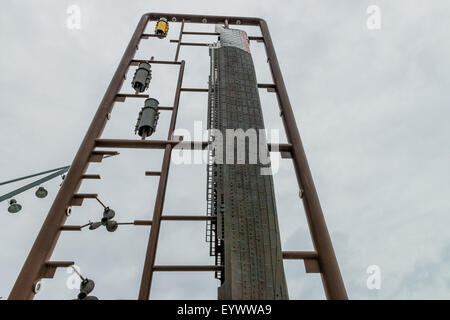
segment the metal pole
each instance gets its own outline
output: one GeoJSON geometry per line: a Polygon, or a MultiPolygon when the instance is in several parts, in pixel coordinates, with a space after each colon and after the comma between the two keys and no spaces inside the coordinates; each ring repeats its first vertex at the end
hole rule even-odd
{"type": "Polygon", "coordinates": [[[30,299],[34,298],[33,285],[41,276],[41,271],[46,261],[50,258],[59,237],[61,226],[65,223],[66,217],[66,210],[70,203],[74,194],[77,190],[80,184],[81,178],[88,166],[91,153],[95,146],[95,141],[102,133],[107,121],[107,116],[111,111],[113,107],[116,95],[119,91],[121,87],[128,69],[133,58],[142,35],[149,19],[149,15],[145,14],[141,18],[127,47],[90,126],[73,161],[63,184],[58,193],[29,254],[10,294],[9,299],[13,300],[30,299]]]}
{"type": "Polygon", "coordinates": [[[0,183],[0,185],[3,185],[19,181],[33,177],[38,176],[60,170],[64,169],[68,170],[70,166],[65,166],[63,167],[57,168],[45,171],[30,175],[3,182],[0,183]]]}
{"type": "Polygon", "coordinates": [[[66,168],[51,174],[45,177],[28,184],[4,195],[0,196],[0,202],[4,201],[28,190],[43,183],[48,181],[65,173],[68,169],[68,167],[66,168]]]}
{"type": "Polygon", "coordinates": [[[264,41],[270,67],[276,87],[276,91],[281,111],[283,123],[285,128],[288,141],[292,146],[292,158],[298,182],[299,188],[304,191],[303,202],[314,246],[317,252],[321,273],[326,295],[328,299],[348,299],[347,295],[333,247],[320,204],[306,156],[299,133],[282,75],[273,45],[267,24],[263,19],[260,19],[260,26],[264,41]]]}
{"type": "MultiPolygon", "coordinates": [[[[169,171],[172,149],[172,144],[166,144],[160,178],[154,209],[150,234],[143,271],[139,294],[139,300],[148,300],[149,298],[152,280],[154,269],[153,269],[155,261],[158,239],[159,238],[160,224],[163,208],[169,171]]],[[[171,140],[175,128],[179,104],[180,99],[182,82],[184,73],[185,61],[181,61],[175,97],[170,125],[168,133],[168,140],[171,140]]]]}
{"type": "Polygon", "coordinates": [[[179,53],[182,39],[184,28],[184,19],[183,19],[181,24],[179,37],[177,46],[176,51],[175,59],[174,60],[175,62],[178,61],[179,53]]]}

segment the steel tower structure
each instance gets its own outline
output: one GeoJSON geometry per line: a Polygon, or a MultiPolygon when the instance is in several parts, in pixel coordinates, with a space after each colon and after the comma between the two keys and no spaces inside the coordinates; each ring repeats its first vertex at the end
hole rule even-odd
{"type": "MultiPolygon", "coordinates": [[[[219,290],[219,299],[288,299],[288,294],[284,272],[280,237],[276,209],[273,182],[266,144],[263,119],[256,77],[247,34],[241,29],[219,28],[219,41],[210,50],[211,61],[209,101],[209,128],[219,131],[222,144],[216,146],[210,151],[215,155],[222,154],[223,159],[212,158],[208,167],[208,190],[212,190],[212,196],[208,208],[215,219],[211,223],[210,238],[215,240],[211,242],[216,259],[216,265],[224,265],[224,271],[216,273],[222,284],[219,290]]],[[[215,144],[215,137],[211,136],[210,142],[215,144]]]]}
{"type": "Polygon", "coordinates": [[[72,266],[74,261],[52,261],[51,256],[62,231],[77,231],[85,227],[64,224],[72,206],[82,205],[84,199],[97,198],[97,194],[81,194],[77,192],[84,179],[100,179],[99,175],[86,173],[90,162],[101,162],[105,155],[116,155],[117,151],[102,148],[131,148],[164,149],[161,172],[146,172],[146,174],[159,176],[159,182],[152,220],[135,220],[130,224],[150,226],[150,233],[138,299],[149,299],[153,273],[163,271],[213,271],[223,282],[219,292],[219,298],[232,299],[279,299],[288,298],[281,259],[303,259],[307,273],[320,273],[327,299],[347,299],[347,295],[295,120],[267,24],[263,19],[231,16],[214,16],[160,13],[147,13],[142,16],[77,153],[10,294],[9,299],[31,299],[35,296],[36,286],[42,278],[53,278],[56,268],[72,266]],[[263,128],[257,88],[263,88],[276,95],[288,142],[283,144],[267,144],[267,150],[280,152],[283,158],[292,160],[315,251],[282,251],[276,219],[276,210],[271,177],[264,176],[256,177],[255,172],[262,164],[244,168],[245,172],[232,165],[215,166],[211,162],[208,166],[208,183],[217,186],[216,193],[222,191],[229,199],[243,190],[249,192],[239,201],[223,199],[227,209],[214,212],[213,188],[208,187],[208,214],[204,216],[163,216],[163,209],[172,151],[177,146],[187,149],[199,146],[204,149],[210,145],[212,141],[185,141],[173,135],[175,129],[181,93],[186,91],[207,93],[219,104],[208,103],[210,128],[243,128],[234,120],[238,114],[233,114],[227,99],[226,88],[232,86],[231,82],[242,80],[243,73],[248,79],[246,93],[253,92],[250,98],[240,99],[239,103],[251,105],[256,116],[243,127],[263,128]],[[139,140],[105,139],[101,137],[115,103],[130,98],[149,98],[147,94],[126,94],[120,92],[129,67],[143,63],[179,65],[179,72],[173,105],[158,109],[172,112],[167,140],[139,140]],[[165,220],[187,221],[192,220],[207,221],[207,235],[211,244],[211,254],[216,255],[216,265],[154,265],[161,222],[165,220]],[[178,40],[170,40],[177,45],[174,60],[134,60],[140,41],[157,35],[144,33],[149,21],[159,21],[160,17],[181,24],[178,40]],[[181,46],[211,46],[211,61],[218,75],[219,82],[210,81],[210,88],[186,88],[182,86],[185,62],[178,59],[181,46]],[[257,83],[250,54],[241,48],[224,43],[227,33],[232,32],[231,26],[247,25],[260,27],[261,36],[249,36],[247,40],[263,42],[265,47],[273,82],[269,84],[257,83]],[[244,237],[256,246],[243,249],[248,253],[242,254],[234,247],[239,243],[233,240],[243,224],[235,222],[250,217],[244,225],[257,224],[259,232],[244,233],[244,237]],[[221,47],[213,48],[210,43],[183,42],[183,35],[219,35],[221,47]],[[220,32],[206,32],[184,31],[184,26],[189,23],[222,24],[226,28],[220,32]],[[248,189],[239,186],[239,179],[250,179],[260,186],[265,186],[259,198],[248,189]],[[227,111],[222,120],[230,119],[228,127],[213,121],[219,119],[220,107],[227,111]],[[241,74],[228,68],[237,60],[241,74]],[[233,179],[220,179],[220,171],[230,173],[233,179]],[[239,281],[235,275],[248,272],[245,281],[239,281]],[[240,218],[231,222],[229,212],[236,212],[240,218]],[[264,208],[265,218],[256,212],[254,208],[264,208]],[[246,200],[249,205],[247,209],[238,209],[246,200]],[[249,216],[244,214],[253,210],[249,216]],[[269,246],[260,245],[270,242],[269,246]]]}

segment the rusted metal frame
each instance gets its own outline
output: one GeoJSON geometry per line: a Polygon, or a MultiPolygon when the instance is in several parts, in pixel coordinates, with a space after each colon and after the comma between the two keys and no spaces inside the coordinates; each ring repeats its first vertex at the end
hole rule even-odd
{"type": "Polygon", "coordinates": [[[180,65],[179,76],[177,82],[177,86],[174,100],[173,109],[170,125],[169,124],[168,140],[172,139],[173,133],[175,129],[179,105],[179,103],[181,95],[182,84],[184,73],[185,66],[185,62],[186,61],[182,60],[180,65]]]}
{"type": "Polygon", "coordinates": [[[124,101],[128,98],[141,98],[145,99],[150,97],[149,96],[148,94],[130,94],[118,93],[116,96],[114,101],[117,102],[126,102],[124,101]]]}
{"type": "Polygon", "coordinates": [[[85,198],[86,199],[96,199],[98,195],[96,194],[74,194],[70,203],[71,206],[81,206],[85,198]]]}
{"type": "Polygon", "coordinates": [[[82,231],[82,229],[91,225],[93,223],[91,222],[90,222],[83,225],[66,225],[62,226],[60,230],[63,231],[82,231]]]}
{"type": "MultiPolygon", "coordinates": [[[[145,140],[123,139],[96,139],[96,147],[106,147],[125,148],[158,149],[165,149],[166,145],[170,145],[173,147],[187,149],[196,149],[199,145],[203,149],[207,148],[209,142],[205,141],[185,141],[175,140],[173,136],[171,140],[145,140]]],[[[268,151],[290,152],[292,148],[292,145],[288,143],[283,143],[279,144],[273,143],[267,143],[268,151]]]]}
{"type": "Polygon", "coordinates": [[[268,84],[262,83],[258,83],[258,88],[274,89],[276,88],[276,85],[274,84],[268,84]]]}
{"type": "Polygon", "coordinates": [[[116,102],[118,98],[119,99],[124,98],[147,98],[150,96],[147,94],[138,94],[130,93],[132,94],[124,93],[118,93],[116,96],[116,102]]]}
{"type": "Polygon", "coordinates": [[[93,150],[91,154],[96,155],[100,155],[104,156],[107,155],[112,156],[120,154],[116,151],[106,150],[93,150]]]}
{"type": "Polygon", "coordinates": [[[142,39],[148,39],[150,37],[155,37],[159,38],[161,36],[154,34],[149,34],[143,33],[141,36],[142,39]]]}
{"type": "Polygon", "coordinates": [[[120,154],[116,151],[102,150],[94,150],[95,151],[92,151],[90,159],[89,157],[89,162],[95,162],[99,163],[103,160],[105,155],[114,156],[120,154]]]}
{"type": "MultiPolygon", "coordinates": [[[[62,226],[60,230],[63,231],[82,231],[82,229],[86,227],[91,225],[93,223],[87,223],[87,224],[79,226],[80,225],[66,225],[62,226]]],[[[132,222],[119,222],[116,224],[121,225],[140,225],[138,226],[147,225],[152,225],[152,221],[150,220],[135,220],[132,222]]]]}
{"type": "Polygon", "coordinates": [[[292,159],[292,155],[290,151],[281,151],[280,154],[282,159],[292,159]]]}
{"type": "Polygon", "coordinates": [[[130,66],[137,66],[139,63],[144,62],[152,64],[163,64],[174,65],[178,65],[182,62],[176,61],[170,61],[156,60],[152,60],[134,59],[130,61],[130,66]]]}
{"type": "Polygon", "coordinates": [[[161,173],[154,208],[152,222],[152,226],[147,247],[143,270],[138,299],[141,300],[148,300],[153,276],[153,267],[155,262],[156,252],[160,228],[160,224],[164,201],[168,177],[172,147],[168,144],[165,148],[161,173]]]}
{"type": "Polygon", "coordinates": [[[183,19],[181,24],[179,36],[178,40],[178,44],[176,50],[176,52],[174,60],[175,62],[178,61],[178,60],[181,44],[183,34],[184,26],[184,19],[183,19]]]}
{"type": "Polygon", "coordinates": [[[73,261],[49,261],[45,263],[45,266],[58,267],[69,267],[75,264],[74,263],[73,261]]]}
{"type": "Polygon", "coordinates": [[[152,221],[150,220],[135,220],[131,222],[119,222],[116,224],[121,225],[136,225],[140,226],[147,225],[145,226],[152,225],[152,221]]]}
{"type": "Polygon", "coordinates": [[[318,263],[320,267],[322,280],[327,299],[348,299],[347,295],[331,240],[325,221],[306,156],[286,89],[267,24],[263,19],[259,19],[259,24],[264,41],[269,64],[276,89],[277,98],[281,112],[282,118],[288,141],[292,146],[291,153],[299,187],[304,192],[303,201],[304,207],[308,222],[311,235],[315,249],[318,254],[318,263]]]}
{"type": "Polygon", "coordinates": [[[152,221],[150,220],[135,220],[134,223],[136,225],[152,225],[152,221]]]}
{"type": "MultiPolygon", "coordinates": [[[[167,184],[172,150],[172,145],[166,143],[161,172],[153,214],[152,223],[143,270],[139,293],[139,300],[148,300],[149,298],[152,281],[159,235],[161,218],[163,210],[167,184]]],[[[175,95],[172,114],[168,132],[168,140],[171,140],[175,129],[181,92],[181,88],[184,74],[185,62],[183,59],[180,65],[179,73],[175,95]]]]}
{"type": "Polygon", "coordinates": [[[153,268],[154,271],[158,271],[179,272],[194,272],[213,271],[219,271],[223,270],[223,266],[211,265],[155,265],[153,268]]]}
{"type": "Polygon", "coordinates": [[[196,32],[184,31],[183,34],[188,35],[204,35],[219,36],[220,34],[221,33],[211,32],[196,32]]]}
{"type": "MultiPolygon", "coordinates": [[[[207,88],[182,88],[181,91],[199,92],[209,92],[209,89],[207,88]]],[[[258,88],[265,88],[271,91],[271,92],[275,92],[273,91],[277,89],[276,88],[275,84],[266,84],[260,83],[262,84],[258,84],[258,88]]]]}
{"type": "Polygon", "coordinates": [[[154,149],[165,149],[166,145],[169,145],[173,147],[178,146],[187,148],[191,145],[198,143],[202,143],[203,146],[206,147],[208,143],[206,142],[193,142],[174,140],[175,139],[169,140],[147,140],[125,139],[96,139],[96,147],[104,147],[127,148],[131,148],[154,149]]]}
{"type": "Polygon", "coordinates": [[[292,145],[288,143],[283,143],[279,144],[273,143],[269,143],[267,144],[268,148],[268,151],[273,152],[271,151],[286,152],[290,152],[292,148],[292,145]]]}
{"type": "MultiPolygon", "coordinates": [[[[116,72],[101,103],[76,156],[66,179],[71,182],[64,183],[55,200],[10,295],[9,299],[31,299],[34,295],[30,287],[34,280],[38,279],[39,268],[51,254],[59,236],[59,229],[66,219],[64,210],[73,195],[79,187],[81,176],[87,168],[89,152],[93,150],[94,139],[99,137],[104,128],[107,116],[111,110],[118,91],[125,77],[126,72],[148,21],[157,19],[161,16],[167,16],[167,13],[148,13],[143,15],[127,48],[116,72]]],[[[259,25],[261,29],[272,74],[278,89],[277,95],[288,140],[294,147],[293,160],[299,186],[308,194],[303,197],[315,249],[320,249],[319,262],[323,270],[322,275],[327,296],[331,299],[346,299],[347,297],[343,283],[320,206],[294,118],[268,29],[265,21],[257,18],[210,16],[169,14],[171,18],[180,19],[186,18],[188,22],[200,22],[213,24],[221,23],[227,18],[230,24],[259,25]],[[308,186],[305,191],[304,185],[308,186]]],[[[167,144],[166,149],[172,147],[167,144]]]]}
{"type": "Polygon", "coordinates": [[[40,278],[52,279],[53,278],[57,268],[61,267],[62,268],[66,268],[74,265],[74,261],[47,261],[43,266],[40,272],[40,278]]]}
{"type": "Polygon", "coordinates": [[[306,273],[321,273],[321,269],[318,260],[318,256],[317,252],[313,251],[286,251],[282,252],[283,259],[288,260],[303,260],[303,261],[305,268],[306,273]]]}
{"type": "Polygon", "coordinates": [[[151,12],[145,14],[149,19],[150,21],[154,21],[158,20],[162,16],[168,19],[173,21],[174,17],[177,21],[181,21],[184,19],[185,23],[193,23],[212,24],[216,24],[220,23],[225,24],[225,20],[228,20],[228,25],[245,25],[258,26],[261,19],[253,17],[226,16],[206,15],[180,14],[151,12]]]}
{"type": "MultiPolygon", "coordinates": [[[[220,36],[220,33],[212,32],[183,32],[183,34],[188,35],[198,35],[215,36],[220,36]]],[[[263,42],[264,40],[264,38],[259,36],[248,36],[248,38],[250,41],[254,41],[263,42]]],[[[171,42],[177,42],[177,40],[171,40],[171,42]]],[[[178,42],[180,41],[179,39],[178,42]]]]}
{"type": "Polygon", "coordinates": [[[170,42],[175,43],[177,43],[177,48],[181,46],[209,46],[212,44],[210,43],[205,43],[187,42],[180,42],[177,40],[170,40],[170,42]]]}
{"type": "Polygon", "coordinates": [[[254,36],[248,36],[248,39],[251,41],[263,42],[264,41],[264,37],[254,36]]]}
{"type": "Polygon", "coordinates": [[[189,216],[167,215],[163,215],[161,218],[161,220],[180,221],[202,221],[213,220],[217,217],[209,216],[189,216]]]}
{"type": "Polygon", "coordinates": [[[162,111],[173,111],[173,107],[163,106],[159,106],[158,109],[162,111]]]}
{"type": "MultiPolygon", "coordinates": [[[[177,215],[162,215],[160,220],[173,221],[201,221],[214,220],[216,217],[208,216],[195,216],[183,215],[185,216],[177,215]]],[[[82,231],[82,229],[92,224],[88,223],[84,225],[65,225],[60,228],[61,231],[82,231]]],[[[118,225],[136,225],[140,226],[145,225],[152,225],[152,220],[135,220],[132,222],[118,222],[118,225]]],[[[289,257],[284,259],[300,259],[298,258],[288,258],[292,255],[289,255],[289,257]]]]}
{"type": "Polygon", "coordinates": [[[95,139],[101,136],[107,121],[108,115],[112,110],[116,96],[122,85],[130,63],[133,58],[142,35],[149,19],[149,15],[142,16],[127,47],[97,111],[85,136],[74,159],[62,185],[54,201],[25,262],[9,296],[10,300],[21,300],[30,299],[34,298],[33,285],[40,277],[40,272],[46,262],[51,256],[55,247],[60,234],[61,228],[67,219],[66,210],[80,185],[82,176],[85,172],[89,164],[89,158],[95,146],[95,139]]]}
{"type": "Polygon", "coordinates": [[[81,179],[101,179],[101,176],[98,174],[83,174],[81,177],[81,179]]]}
{"type": "Polygon", "coordinates": [[[157,171],[146,171],[145,174],[145,176],[160,176],[161,174],[161,172],[157,171]]]}
{"type": "Polygon", "coordinates": [[[172,111],[173,109],[173,107],[169,106],[158,106],[158,110],[161,111],[172,111]]]}
{"type": "Polygon", "coordinates": [[[207,88],[181,88],[181,91],[188,92],[207,92],[210,90],[207,88]]]}
{"type": "Polygon", "coordinates": [[[61,226],[60,230],[63,231],[81,231],[82,229],[82,227],[81,226],[73,225],[64,225],[66,226],[61,226]]]}
{"type": "Polygon", "coordinates": [[[177,141],[182,142],[184,140],[184,136],[173,135],[172,137],[172,141],[177,141]]]}

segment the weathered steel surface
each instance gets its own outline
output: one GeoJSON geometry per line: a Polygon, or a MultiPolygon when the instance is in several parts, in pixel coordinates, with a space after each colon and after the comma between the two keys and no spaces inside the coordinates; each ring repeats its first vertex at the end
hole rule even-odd
{"type": "MultiPolygon", "coordinates": [[[[219,256],[218,262],[224,264],[224,272],[218,274],[223,283],[219,289],[219,299],[287,299],[288,295],[284,272],[272,177],[271,175],[261,175],[261,169],[265,167],[259,160],[256,164],[249,164],[249,144],[245,145],[246,164],[242,164],[230,163],[212,165],[212,186],[214,196],[212,202],[212,215],[217,217],[215,228],[215,254],[219,256]]],[[[226,129],[241,129],[245,131],[249,129],[264,129],[263,119],[253,61],[247,45],[238,46],[241,37],[240,33],[225,31],[221,33],[222,46],[211,49],[210,111],[210,127],[221,131],[225,138],[226,129]],[[232,34],[232,38],[224,41],[225,34],[232,34]]],[[[234,144],[234,154],[236,155],[238,145],[234,144]]],[[[242,37],[242,42],[247,41],[246,37],[242,37]]],[[[224,149],[224,160],[227,154],[224,149]]]]}

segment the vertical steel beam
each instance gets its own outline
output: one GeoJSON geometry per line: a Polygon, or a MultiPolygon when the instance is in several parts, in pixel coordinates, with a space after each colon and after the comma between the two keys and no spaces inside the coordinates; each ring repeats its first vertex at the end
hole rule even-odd
{"type": "Polygon", "coordinates": [[[185,66],[185,62],[183,59],[180,64],[179,74],[177,82],[176,92],[175,95],[171,120],[169,127],[168,135],[167,140],[172,140],[173,133],[175,129],[179,106],[179,103],[181,95],[182,84],[184,73],[185,66]]]}
{"type": "Polygon", "coordinates": [[[183,19],[181,24],[179,38],[178,37],[178,42],[176,50],[176,53],[174,61],[176,62],[178,61],[179,53],[181,45],[182,38],[184,29],[184,19],[183,19]]]}
{"type": "Polygon", "coordinates": [[[70,201],[80,185],[81,178],[88,166],[91,153],[95,146],[95,141],[102,133],[107,121],[107,116],[111,111],[113,107],[116,95],[120,90],[130,63],[134,56],[142,34],[148,22],[149,17],[147,14],[142,16],[126,49],[121,60],[87,132],[71,165],[64,182],[61,187],[45,220],[10,294],[8,299],[17,300],[32,299],[34,296],[33,285],[41,276],[40,272],[46,261],[50,258],[55,247],[60,234],[60,230],[66,219],[66,208],[70,205],[70,201]]]}
{"type": "Polygon", "coordinates": [[[303,192],[303,202],[314,246],[318,254],[318,259],[320,267],[322,279],[326,295],[328,299],[348,299],[338,264],[316,190],[303,146],[289,99],[273,45],[267,24],[263,19],[260,19],[260,28],[263,36],[269,64],[276,87],[277,98],[281,109],[282,119],[285,128],[288,141],[292,146],[292,156],[299,187],[303,192]]]}
{"type": "MultiPolygon", "coordinates": [[[[144,265],[139,294],[139,300],[148,300],[149,298],[153,275],[158,241],[159,235],[161,218],[163,210],[171,158],[172,149],[172,145],[167,144],[165,148],[162,167],[153,214],[152,223],[144,265]]],[[[185,61],[183,60],[180,65],[179,73],[171,120],[168,133],[168,140],[171,140],[175,128],[181,92],[182,81],[184,73],[185,61]]]]}

